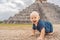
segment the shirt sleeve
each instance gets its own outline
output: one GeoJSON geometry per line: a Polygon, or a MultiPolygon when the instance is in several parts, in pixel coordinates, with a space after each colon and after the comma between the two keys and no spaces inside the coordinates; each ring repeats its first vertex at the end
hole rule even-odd
{"type": "Polygon", "coordinates": [[[32,29],[35,30],[36,30],[36,27],[34,23],[32,29]]]}

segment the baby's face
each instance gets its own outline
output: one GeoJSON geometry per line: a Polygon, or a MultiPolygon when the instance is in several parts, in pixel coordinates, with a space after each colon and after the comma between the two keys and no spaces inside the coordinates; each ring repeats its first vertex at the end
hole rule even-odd
{"type": "Polygon", "coordinates": [[[39,19],[39,17],[37,16],[31,16],[30,19],[33,24],[34,24],[38,23],[39,19]]]}

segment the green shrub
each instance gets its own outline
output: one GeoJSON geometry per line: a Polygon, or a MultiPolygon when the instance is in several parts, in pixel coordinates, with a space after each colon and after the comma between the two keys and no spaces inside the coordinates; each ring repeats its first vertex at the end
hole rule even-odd
{"type": "Polygon", "coordinates": [[[0,24],[4,22],[2,21],[0,21],[0,24]]]}

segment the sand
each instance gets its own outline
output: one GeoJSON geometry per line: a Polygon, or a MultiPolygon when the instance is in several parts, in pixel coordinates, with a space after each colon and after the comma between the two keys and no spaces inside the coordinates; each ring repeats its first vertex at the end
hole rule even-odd
{"type": "MultiPolygon", "coordinates": [[[[2,30],[1,28],[0,33],[0,40],[36,40],[39,36],[37,32],[35,36],[30,36],[31,32],[31,28],[27,29],[23,29],[15,30],[2,30]]],[[[60,40],[60,27],[59,26],[55,26],[54,29],[54,33],[51,35],[47,35],[45,36],[45,40],[60,40]]]]}

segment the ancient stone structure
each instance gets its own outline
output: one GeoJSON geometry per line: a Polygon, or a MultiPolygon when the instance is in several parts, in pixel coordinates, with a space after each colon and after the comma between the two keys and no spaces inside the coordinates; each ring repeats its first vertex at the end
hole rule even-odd
{"type": "Polygon", "coordinates": [[[60,23],[60,7],[57,5],[56,5],[49,3],[43,3],[38,5],[38,3],[36,2],[32,4],[28,7],[24,9],[17,14],[15,14],[12,18],[11,16],[8,20],[4,20],[4,23],[11,23],[15,24],[24,23],[31,23],[29,17],[29,16],[32,11],[36,11],[39,12],[42,20],[48,21],[48,20],[52,22],[53,23],[60,23]]]}

